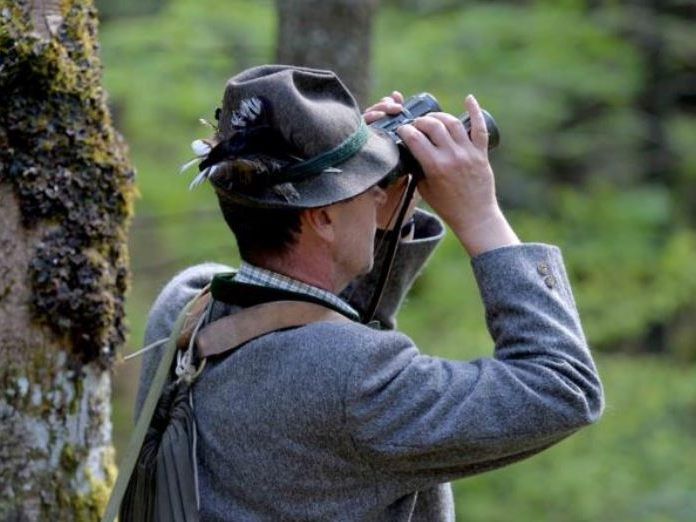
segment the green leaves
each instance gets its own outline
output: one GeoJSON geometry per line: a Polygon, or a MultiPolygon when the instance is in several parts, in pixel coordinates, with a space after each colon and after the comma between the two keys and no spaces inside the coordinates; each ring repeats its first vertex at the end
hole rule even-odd
{"type": "MultiPolygon", "coordinates": [[[[398,88],[406,95],[430,90],[448,112],[461,113],[465,95],[472,91],[494,116],[501,128],[501,146],[492,153],[500,201],[525,241],[556,242],[563,247],[588,334],[595,345],[608,349],[637,349],[647,347],[646,335],[657,325],[669,333],[677,317],[696,304],[690,264],[694,254],[692,223],[696,222],[692,201],[696,196],[696,156],[692,144],[696,135],[694,117],[686,113],[671,113],[665,126],[676,170],[647,185],[645,169],[654,150],[649,147],[650,121],[637,101],[643,91],[646,71],[640,49],[626,34],[637,29],[639,13],[617,3],[603,3],[591,8],[582,0],[519,2],[438,3],[386,2],[378,14],[374,47],[373,99],[398,88]]],[[[211,118],[227,78],[239,69],[273,60],[275,14],[271,2],[229,1],[222,10],[216,1],[169,0],[156,15],[115,19],[105,24],[102,33],[106,85],[114,103],[118,126],[124,130],[140,172],[143,213],[177,213],[177,225],[169,218],[156,231],[166,256],[192,260],[192,250],[207,258],[221,252],[220,245],[233,243],[225,228],[210,215],[204,222],[185,216],[195,208],[213,209],[216,203],[207,191],[188,193],[185,181],[175,176],[177,166],[189,157],[188,145],[193,139],[207,137],[211,132],[197,123],[200,117],[211,118]]],[[[402,323],[425,338],[440,330],[473,337],[483,347],[488,343],[474,282],[467,280],[464,293],[452,290],[451,279],[466,271],[458,243],[448,240],[417,287],[402,323]],[[465,323],[443,311],[466,309],[465,323]]],[[[694,50],[685,20],[661,15],[669,64],[684,68],[694,50]]],[[[151,241],[156,230],[149,230],[145,243],[151,241]]],[[[136,245],[140,232],[136,218],[136,245]]]]}

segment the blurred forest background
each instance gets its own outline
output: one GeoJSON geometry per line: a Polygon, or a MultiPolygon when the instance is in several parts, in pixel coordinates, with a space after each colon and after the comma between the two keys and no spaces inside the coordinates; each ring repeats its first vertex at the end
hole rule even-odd
{"type": "MultiPolygon", "coordinates": [[[[696,92],[696,4],[690,0],[511,0],[505,1],[383,0],[375,14],[370,101],[397,89],[408,95],[427,90],[436,96],[446,111],[460,113],[464,96],[471,91],[498,120],[503,140],[493,155],[501,204],[523,240],[561,245],[589,340],[596,352],[607,395],[607,409],[602,422],[532,460],[454,484],[460,520],[656,521],[693,520],[696,515],[696,92]]],[[[238,260],[233,240],[218,217],[214,196],[206,186],[189,193],[188,178],[177,177],[178,165],[191,158],[190,141],[209,134],[198,118],[212,119],[228,77],[249,66],[275,61],[277,14],[273,1],[157,0],[99,1],[104,79],[115,121],[131,148],[140,193],[130,239],[133,280],[128,309],[131,334],[126,353],[139,348],[148,307],[165,281],[183,267],[209,259],[234,265],[238,260]]],[[[400,327],[430,353],[455,358],[487,357],[491,348],[478,295],[462,248],[449,236],[416,285],[400,317],[400,327]]],[[[122,451],[129,433],[138,362],[128,362],[116,369],[114,413],[115,444],[122,451]]]]}

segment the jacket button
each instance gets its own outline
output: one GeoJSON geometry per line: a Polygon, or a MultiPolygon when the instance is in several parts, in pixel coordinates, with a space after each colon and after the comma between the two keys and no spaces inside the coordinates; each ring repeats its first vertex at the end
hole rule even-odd
{"type": "Polygon", "coordinates": [[[549,266],[546,262],[542,262],[537,265],[537,270],[540,275],[549,275],[551,271],[549,266]]]}
{"type": "Polygon", "coordinates": [[[548,276],[544,277],[544,282],[549,289],[555,288],[556,284],[556,280],[554,276],[552,275],[546,275],[548,276]]]}

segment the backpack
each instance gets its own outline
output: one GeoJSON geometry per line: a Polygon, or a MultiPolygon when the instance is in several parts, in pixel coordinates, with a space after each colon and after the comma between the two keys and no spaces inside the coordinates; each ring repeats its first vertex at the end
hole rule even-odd
{"type": "Polygon", "coordinates": [[[350,321],[346,317],[319,304],[300,301],[275,301],[252,306],[236,313],[208,323],[213,302],[207,287],[184,307],[176,321],[169,338],[160,340],[140,352],[166,342],[162,358],[152,382],[124,457],[102,522],[113,522],[118,514],[120,522],[198,522],[199,502],[196,455],[196,427],[192,396],[192,385],[204,368],[207,357],[226,354],[253,339],[277,330],[300,326],[319,321],[350,321]]]}

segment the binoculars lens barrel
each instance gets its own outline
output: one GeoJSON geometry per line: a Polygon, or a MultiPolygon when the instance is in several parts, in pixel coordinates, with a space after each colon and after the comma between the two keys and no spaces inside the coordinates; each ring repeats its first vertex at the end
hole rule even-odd
{"type": "MultiPolygon", "coordinates": [[[[396,131],[401,126],[412,121],[416,118],[432,112],[440,112],[441,108],[435,97],[428,93],[424,92],[413,96],[406,100],[403,105],[403,111],[396,115],[388,115],[372,123],[372,127],[386,132],[399,146],[402,142],[396,131]]],[[[488,146],[489,150],[496,148],[500,142],[500,135],[498,127],[492,115],[487,111],[482,109],[487,130],[489,135],[488,146]]],[[[470,136],[471,126],[470,116],[466,112],[459,117],[462,122],[467,132],[470,136]]]]}
{"type": "MultiPolygon", "coordinates": [[[[421,167],[400,138],[396,131],[401,126],[412,121],[416,118],[432,112],[440,112],[441,108],[435,97],[426,92],[424,92],[411,97],[404,102],[402,112],[396,115],[387,115],[369,125],[384,132],[400,147],[400,164],[393,174],[381,182],[386,186],[397,177],[411,173],[418,177],[423,175],[421,167]]],[[[500,135],[498,127],[491,114],[482,109],[483,114],[488,134],[488,149],[490,150],[498,146],[500,141],[500,135]]],[[[468,113],[464,113],[459,117],[470,137],[471,121],[468,113]]]]}

